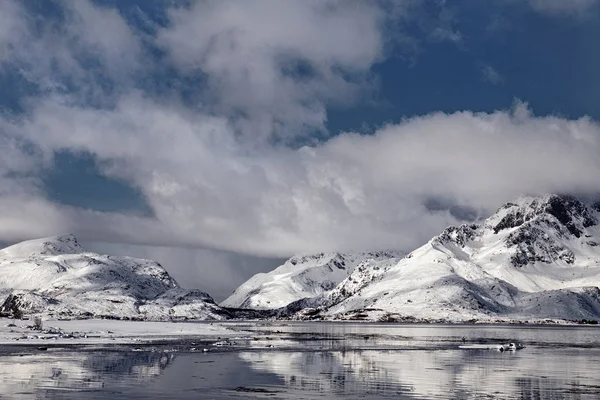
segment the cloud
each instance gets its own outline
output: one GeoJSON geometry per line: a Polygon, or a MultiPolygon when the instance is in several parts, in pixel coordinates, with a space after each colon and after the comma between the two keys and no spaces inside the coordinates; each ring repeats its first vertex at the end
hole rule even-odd
{"type": "MultiPolygon", "coordinates": [[[[587,118],[572,121],[554,117],[534,117],[525,104],[517,104],[513,110],[488,114],[467,112],[448,114],[438,113],[409,119],[400,124],[383,127],[371,135],[346,133],[314,146],[295,149],[267,144],[249,149],[225,119],[192,113],[138,96],[123,97],[114,110],[100,111],[62,105],[52,98],[40,102],[30,116],[15,123],[4,124],[4,130],[26,138],[37,145],[40,152],[50,154],[56,150],[73,149],[93,152],[104,167],[104,172],[126,180],[142,192],[154,213],[155,219],[54,208],[52,213],[67,227],[83,231],[88,238],[136,243],[201,246],[267,256],[284,256],[298,252],[384,248],[413,249],[448,225],[461,222],[460,215],[471,214],[483,215],[522,193],[567,192],[596,193],[599,172],[600,126],[587,118]],[[447,210],[442,207],[431,207],[431,199],[440,199],[436,204],[451,203],[447,210]]],[[[12,226],[40,229],[40,217],[19,204],[11,204],[11,220],[3,222],[7,233],[12,226]]]]}
{"type": "Polygon", "coordinates": [[[10,53],[15,44],[21,42],[27,31],[21,12],[19,5],[14,1],[7,0],[0,3],[0,62],[6,60],[10,55],[10,53]]]}
{"type": "Polygon", "coordinates": [[[449,41],[462,46],[463,44],[463,36],[459,29],[456,26],[459,20],[457,16],[454,8],[448,6],[445,1],[441,1],[436,4],[440,11],[437,16],[428,22],[423,20],[420,22],[426,30],[430,30],[429,37],[436,41],[449,41]],[[424,26],[431,25],[428,27],[424,26]]]}
{"type": "Polygon", "coordinates": [[[50,92],[68,95],[74,101],[89,105],[98,105],[119,92],[119,85],[131,80],[131,73],[140,67],[143,54],[140,38],[128,25],[115,9],[98,7],[88,0],[73,0],[61,2],[48,2],[39,7],[57,8],[52,16],[46,15],[31,4],[10,0],[5,0],[0,7],[0,68],[11,68],[18,72],[24,79],[37,88],[40,94],[50,92]]]}
{"type": "Polygon", "coordinates": [[[488,113],[434,113],[383,126],[367,135],[347,132],[320,142],[310,135],[324,129],[327,106],[354,102],[371,91],[371,69],[386,56],[385,12],[377,2],[300,1],[296,2],[195,2],[167,13],[169,21],[152,36],[142,38],[116,11],[85,1],[65,2],[64,21],[43,21],[41,30],[35,30],[19,2],[6,2],[1,6],[21,19],[13,22],[16,34],[0,31],[3,66],[18,67],[30,80],[48,89],[29,99],[23,115],[0,115],[0,145],[8,155],[0,161],[0,240],[7,241],[72,231],[89,241],[106,241],[142,245],[202,247],[280,258],[299,252],[385,248],[413,249],[447,226],[488,214],[503,203],[522,193],[565,192],[596,193],[600,148],[600,127],[588,118],[569,120],[557,117],[537,117],[521,102],[511,110],[488,113]],[[142,217],[119,213],[104,213],[56,204],[47,198],[39,181],[40,171],[51,166],[55,152],[87,152],[94,157],[104,175],[121,179],[142,193],[153,215],[142,217]],[[147,62],[168,64],[175,79],[198,78],[189,99],[179,93],[159,97],[136,84],[136,77],[148,74],[147,62]],[[160,55],[149,55],[147,40],[160,55]]]}
{"type": "Polygon", "coordinates": [[[490,65],[486,64],[481,64],[480,68],[480,72],[484,80],[495,85],[504,83],[504,78],[495,68],[490,65]]]}
{"type": "Polygon", "coordinates": [[[154,260],[159,262],[178,282],[182,287],[190,289],[199,288],[209,293],[218,302],[223,301],[227,297],[251,275],[261,272],[268,272],[283,264],[286,260],[279,258],[256,257],[228,252],[203,249],[159,246],[145,246],[96,242],[82,242],[83,246],[88,250],[105,254],[127,256],[154,260]]]}
{"type": "Polygon", "coordinates": [[[438,41],[448,41],[456,43],[461,43],[463,39],[462,34],[458,31],[447,29],[440,27],[436,27],[431,33],[431,38],[438,41]]]}
{"type": "Polygon", "coordinates": [[[384,41],[381,33],[384,15],[375,2],[329,0],[284,2],[267,0],[254,2],[236,1],[223,2],[219,1],[194,2],[188,7],[172,9],[169,13],[170,24],[158,33],[157,42],[168,52],[174,65],[185,74],[198,75],[204,79],[208,88],[200,100],[203,111],[228,117],[240,134],[248,136],[289,138],[324,129],[326,118],[326,104],[345,104],[369,92],[369,69],[383,57],[384,41]]]}

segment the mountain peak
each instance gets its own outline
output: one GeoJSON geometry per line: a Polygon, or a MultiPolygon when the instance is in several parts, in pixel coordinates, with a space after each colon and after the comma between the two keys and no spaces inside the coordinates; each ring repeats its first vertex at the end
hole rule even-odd
{"type": "Polygon", "coordinates": [[[553,218],[568,230],[573,236],[580,237],[584,229],[597,224],[598,221],[591,210],[582,202],[573,196],[565,195],[550,194],[538,197],[520,197],[516,201],[507,203],[500,208],[497,213],[488,219],[488,223],[494,231],[495,234],[505,229],[516,228],[536,218],[553,218]]]}
{"type": "Polygon", "coordinates": [[[295,255],[286,261],[295,266],[312,262],[317,262],[336,259],[339,258],[343,258],[342,254],[335,252],[331,253],[321,253],[307,254],[295,255]]]}
{"type": "Polygon", "coordinates": [[[332,289],[351,275],[356,268],[364,264],[404,256],[402,252],[390,250],[391,251],[376,251],[349,253],[340,253],[340,252],[308,254],[293,256],[282,265],[270,272],[255,275],[239,287],[231,296],[220,304],[225,307],[267,309],[273,309],[287,306],[303,299],[317,297],[332,289]]]}
{"type": "Polygon", "coordinates": [[[3,302],[0,297],[0,313],[11,315],[25,314],[42,314],[55,318],[97,318],[155,320],[218,319],[228,318],[230,314],[216,305],[209,295],[201,291],[182,289],[161,265],[155,261],[135,258],[103,255],[85,251],[73,235],[67,234],[26,241],[0,250],[0,292],[6,297],[3,302]]]}
{"type": "Polygon", "coordinates": [[[73,254],[84,253],[86,250],[81,246],[76,237],[72,233],[24,241],[8,247],[0,251],[0,252],[7,256],[25,258],[34,255],[44,255],[48,256],[66,254],[73,254]]]}

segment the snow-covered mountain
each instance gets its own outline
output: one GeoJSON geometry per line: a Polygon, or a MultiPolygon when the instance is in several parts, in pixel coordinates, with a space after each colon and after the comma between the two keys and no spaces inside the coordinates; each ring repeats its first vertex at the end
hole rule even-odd
{"type": "Polygon", "coordinates": [[[77,318],[92,317],[153,320],[192,319],[222,319],[228,317],[228,312],[220,308],[208,294],[197,290],[183,290],[159,263],[149,260],[103,255],[87,252],[71,234],[23,242],[0,250],[0,299],[4,299],[0,311],[6,314],[43,314],[57,318],[77,318]]]}
{"type": "MultiPolygon", "coordinates": [[[[600,204],[588,205],[571,196],[548,195],[541,197],[523,197],[503,206],[483,223],[450,227],[421,247],[407,255],[392,251],[344,254],[336,253],[294,257],[270,273],[256,275],[243,284],[223,303],[223,307],[264,310],[255,315],[276,315],[293,318],[392,320],[491,321],[556,319],[573,320],[600,320],[600,204]]],[[[183,290],[158,263],[148,260],[101,255],[85,251],[71,234],[25,242],[0,250],[0,312],[7,314],[44,314],[58,318],[103,317],[107,318],[161,320],[184,319],[221,319],[243,314],[219,307],[208,294],[195,290],[183,290]]]]}
{"type": "MultiPolygon", "coordinates": [[[[470,224],[449,228],[400,260],[378,260],[354,269],[350,275],[333,288],[309,299],[302,300],[282,311],[289,313],[304,308],[293,316],[297,318],[335,318],[405,320],[415,319],[458,321],[476,320],[489,321],[556,319],[573,320],[600,320],[600,230],[598,205],[587,205],[571,196],[548,195],[541,197],[524,197],[505,205],[481,224],[470,224]]],[[[268,291],[260,290],[262,304],[272,301],[268,291]]],[[[277,285],[277,280],[273,279],[269,285],[277,285]]]]}
{"type": "Polygon", "coordinates": [[[257,309],[274,309],[283,307],[302,299],[315,297],[327,292],[334,288],[348,277],[357,267],[366,265],[374,262],[399,258],[405,254],[393,251],[381,251],[373,252],[349,254],[335,253],[323,253],[311,255],[296,256],[289,259],[285,263],[269,273],[261,273],[254,276],[237,288],[231,296],[220,304],[225,307],[257,309]]]}

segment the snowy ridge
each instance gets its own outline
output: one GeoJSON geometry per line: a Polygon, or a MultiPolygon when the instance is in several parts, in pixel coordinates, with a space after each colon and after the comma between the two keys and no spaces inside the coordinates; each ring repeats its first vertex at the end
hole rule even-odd
{"type": "Polygon", "coordinates": [[[23,242],[0,250],[0,294],[4,300],[0,311],[6,314],[42,314],[57,318],[102,318],[156,320],[189,319],[223,319],[229,314],[217,306],[209,295],[203,292],[182,289],[159,263],[149,260],[101,255],[85,251],[72,234],[23,242]]]}
{"type": "Polygon", "coordinates": [[[394,251],[380,251],[378,252],[354,253],[323,253],[311,255],[295,256],[286,261],[283,265],[268,273],[257,274],[237,288],[231,296],[221,303],[221,306],[228,307],[258,309],[274,309],[284,307],[294,302],[307,298],[319,296],[333,289],[353,272],[356,267],[366,262],[399,258],[404,254],[394,251]]]}
{"type": "Polygon", "coordinates": [[[475,319],[487,321],[535,319],[600,320],[600,250],[596,244],[600,242],[597,211],[570,196],[549,195],[538,198],[521,198],[502,207],[481,225],[473,224],[449,228],[387,270],[379,280],[368,284],[358,292],[326,307],[324,314],[329,317],[343,315],[355,310],[374,309],[373,317],[382,314],[394,314],[401,318],[405,316],[424,319],[462,321],[475,319]]]}
{"type": "Polygon", "coordinates": [[[19,243],[0,250],[0,258],[22,258],[33,257],[37,255],[49,255],[72,254],[84,253],[85,249],[80,245],[74,235],[70,234],[56,236],[31,240],[19,243]]]}
{"type": "MultiPolygon", "coordinates": [[[[598,204],[588,205],[571,196],[548,195],[541,197],[522,197],[501,207],[497,212],[481,224],[470,224],[447,228],[439,235],[401,259],[378,259],[356,264],[354,269],[331,290],[322,290],[315,296],[297,301],[279,311],[284,316],[301,319],[339,319],[451,321],[538,321],[547,319],[560,320],[600,320],[600,233],[598,204]]],[[[262,304],[268,304],[270,292],[259,286],[257,292],[261,297],[262,304]]],[[[271,276],[272,280],[261,279],[269,285],[275,285],[278,273],[271,276]]]]}

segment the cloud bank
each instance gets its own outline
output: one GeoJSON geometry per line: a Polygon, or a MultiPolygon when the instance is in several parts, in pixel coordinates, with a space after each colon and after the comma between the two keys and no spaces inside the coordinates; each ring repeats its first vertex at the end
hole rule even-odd
{"type": "MultiPolygon", "coordinates": [[[[137,96],[122,98],[114,110],[101,112],[62,105],[51,99],[38,104],[31,116],[2,126],[4,131],[34,143],[43,155],[66,149],[91,152],[104,164],[106,173],[125,180],[141,190],[154,212],[154,218],[145,218],[62,209],[54,204],[46,204],[27,191],[16,198],[13,191],[2,196],[2,209],[12,211],[3,216],[2,226],[33,233],[41,229],[64,225],[75,230],[88,230],[90,235],[117,237],[125,242],[203,246],[264,255],[283,255],[299,252],[384,247],[412,248],[445,226],[460,221],[449,210],[427,207],[432,198],[469,208],[484,215],[519,194],[552,192],[589,193],[597,190],[597,177],[600,172],[600,126],[587,118],[571,121],[555,117],[534,117],[523,103],[511,110],[485,114],[462,112],[448,115],[442,113],[412,118],[400,124],[385,126],[370,135],[344,133],[318,145],[293,148],[266,145],[249,149],[224,119],[182,112],[137,96]]],[[[17,178],[6,178],[15,186],[21,181],[17,178]]],[[[14,162],[13,169],[31,167],[14,162]]]]}
{"type": "Polygon", "coordinates": [[[447,226],[486,215],[505,202],[523,193],[561,192],[595,194],[600,170],[600,125],[588,118],[536,117],[526,104],[517,102],[512,109],[486,113],[433,113],[382,126],[367,134],[348,132],[323,140],[328,106],[350,104],[370,97],[377,86],[371,69],[385,58],[392,39],[386,29],[390,18],[409,18],[410,8],[387,13],[382,3],[356,1],[248,2],[194,2],[191,6],[167,10],[167,22],[147,34],[133,28],[117,11],[85,1],[64,2],[60,20],[36,20],[20,3],[7,1],[0,6],[13,27],[0,30],[1,68],[15,68],[35,89],[25,103],[25,113],[3,113],[0,122],[0,187],[0,240],[8,241],[72,231],[88,240],[147,245],[205,247],[277,258],[300,252],[389,248],[411,250],[447,226]],[[148,217],[94,211],[57,204],[46,196],[40,176],[44,169],[51,167],[55,152],[91,153],[103,174],[125,181],[142,193],[154,215],[148,217]],[[191,92],[180,87],[157,94],[144,86],[145,80],[171,79],[174,74],[180,82],[196,82],[191,92]]]}

